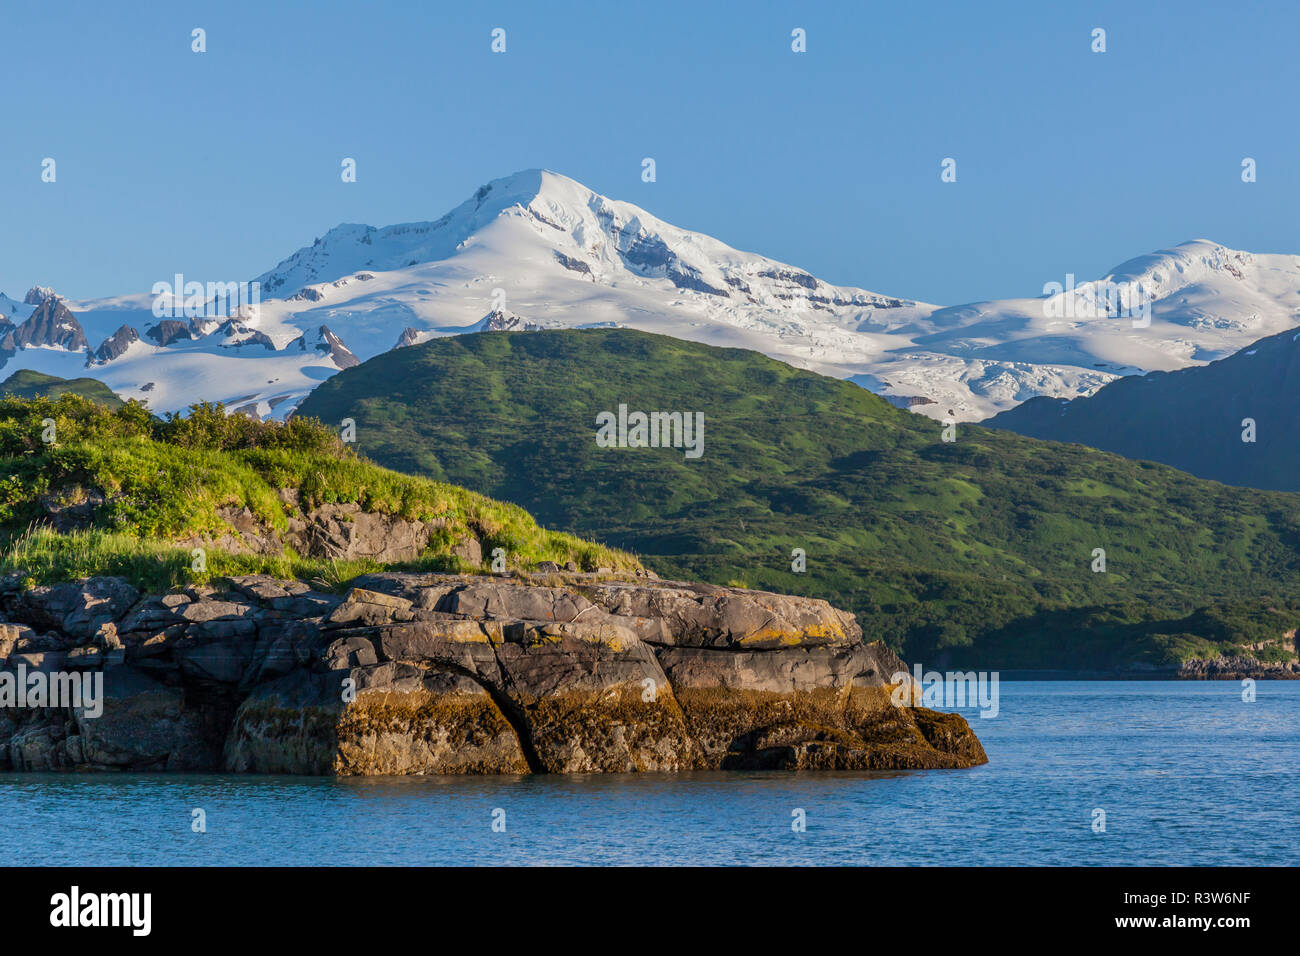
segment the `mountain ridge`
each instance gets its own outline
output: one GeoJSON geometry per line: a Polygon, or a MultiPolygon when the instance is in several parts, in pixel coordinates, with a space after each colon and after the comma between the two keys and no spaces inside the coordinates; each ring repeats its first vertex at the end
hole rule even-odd
{"type": "Polygon", "coordinates": [[[1291,329],[1258,341],[1228,357],[1203,366],[1120,379],[1091,395],[1068,402],[1039,397],[991,418],[983,424],[1040,439],[1078,443],[1141,460],[1157,461],[1201,477],[1239,486],[1279,491],[1300,491],[1300,451],[1293,437],[1300,433],[1300,417],[1291,399],[1300,384],[1300,335],[1291,329]]]}
{"type": "Polygon", "coordinates": [[[1123,375],[1184,367],[1220,358],[1259,338],[1300,324],[1300,257],[1246,253],[1201,239],[1128,260],[1095,281],[1056,276],[1060,294],[942,306],[825,282],[807,271],[669,224],[636,205],[602,195],[559,173],[535,168],[490,181],[441,218],[389,225],[340,224],[256,277],[264,298],[229,314],[156,318],[150,294],[72,302],[38,286],[20,303],[0,296],[0,341],[12,341],[0,362],[72,378],[90,350],[100,375],[113,390],[163,411],[181,410],[197,399],[218,400],[261,417],[284,418],[318,383],[345,366],[344,350],[360,361],[412,341],[502,326],[493,314],[513,316],[521,328],[625,326],[725,347],[751,348],[798,367],[851,380],[923,415],[977,421],[1034,396],[1084,396],[1123,375]],[[1107,283],[1143,288],[1153,300],[1150,326],[1134,327],[1106,303],[1107,283]],[[79,326],[84,344],[69,330],[61,340],[47,319],[28,326],[37,309],[64,309],[79,326]],[[304,336],[312,348],[289,348],[304,336]]]}

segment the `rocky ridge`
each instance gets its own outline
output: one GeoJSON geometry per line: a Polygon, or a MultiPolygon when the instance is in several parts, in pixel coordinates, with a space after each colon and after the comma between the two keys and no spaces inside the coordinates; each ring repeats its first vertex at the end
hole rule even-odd
{"type": "Polygon", "coordinates": [[[889,679],[907,667],[880,642],[866,643],[853,617],[823,601],[734,588],[550,570],[529,577],[383,573],[358,577],[344,596],[317,591],[301,582],[255,576],[143,595],[122,578],[100,577],[55,586],[31,586],[11,576],[0,585],[0,672],[103,673],[104,700],[98,717],[86,706],[0,709],[0,770],[182,770],[314,774],[562,773],[775,768],[845,770],[958,768],[986,762],[983,750],[962,716],[891,704],[889,679]]]}

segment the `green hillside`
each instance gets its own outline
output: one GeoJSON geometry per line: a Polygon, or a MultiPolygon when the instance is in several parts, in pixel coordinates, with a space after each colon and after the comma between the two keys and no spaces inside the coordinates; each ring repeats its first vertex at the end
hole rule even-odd
{"type": "Polygon", "coordinates": [[[1093,667],[1142,662],[1160,666],[1264,641],[1260,657],[1289,652],[1274,642],[1300,619],[1300,498],[1231,488],[1164,467],[971,425],[958,426],[955,443],[942,441],[940,423],[900,410],[853,384],[801,371],[752,352],[717,348],[628,329],[458,335],[387,353],[326,380],[300,409],[331,424],[354,418],[359,451],[389,467],[459,484],[524,506],[544,523],[638,552],[658,572],[824,596],[856,611],[865,629],[923,663],[1016,667],[1093,667]],[[704,454],[693,461],[679,448],[601,448],[595,443],[598,413],[630,410],[704,413],[704,454]],[[794,548],[807,552],[806,574],[790,570],[794,548]],[[1097,547],[1106,550],[1106,573],[1091,570],[1097,547]]]}
{"type": "Polygon", "coordinates": [[[291,519],[302,519],[325,504],[356,503],[362,511],[437,524],[425,553],[401,567],[422,570],[487,571],[467,561],[456,547],[468,536],[477,539],[486,557],[498,546],[507,553],[507,566],[527,570],[539,562],[574,563],[584,570],[638,568],[634,557],[540,527],[524,510],[448,484],[396,473],[357,456],[330,429],[302,417],[284,425],[227,414],[220,405],[195,405],[186,416],[159,420],[134,401],[111,411],[79,395],[65,394],[56,399],[0,398],[0,572],[39,582],[118,573],[148,587],[170,587],[237,573],[261,573],[321,580],[328,586],[382,566],[371,560],[330,561],[294,553],[291,547],[272,553],[233,553],[219,543],[232,532],[223,515],[248,509],[252,520],[270,536],[285,531],[291,519]],[[195,540],[219,542],[206,548],[206,567],[196,572],[190,552],[195,540]]]}
{"type": "Polygon", "coordinates": [[[95,379],[86,377],[67,379],[30,370],[19,370],[0,383],[0,396],[11,395],[22,398],[33,398],[42,397],[55,398],[66,393],[78,395],[113,409],[123,406],[124,402],[103,383],[95,379]]]}
{"type": "Polygon", "coordinates": [[[1294,400],[1300,380],[1300,351],[1294,329],[1258,341],[1232,355],[1203,366],[1124,377],[1107,384],[1092,395],[1068,401],[1038,397],[994,416],[983,424],[1042,439],[1080,443],[1130,457],[1161,462],[1206,478],[1245,487],[1300,492],[1300,413],[1294,400]]]}

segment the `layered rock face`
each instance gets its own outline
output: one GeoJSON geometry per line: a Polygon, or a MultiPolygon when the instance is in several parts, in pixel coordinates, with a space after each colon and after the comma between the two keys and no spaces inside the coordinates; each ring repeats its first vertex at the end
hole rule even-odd
{"type": "Polygon", "coordinates": [[[142,595],[120,578],[94,578],[71,584],[26,589],[10,578],[0,586],[0,671],[103,674],[102,714],[88,706],[0,708],[0,769],[214,770],[309,774],[560,773],[784,768],[844,770],[958,768],[986,762],[984,752],[963,717],[891,704],[889,679],[907,667],[881,643],[865,643],[853,617],[818,600],[697,584],[570,573],[532,577],[384,573],[359,577],[344,597],[313,591],[304,583],[252,576],[231,579],[226,590],[194,586],[161,595],[142,595]]]}

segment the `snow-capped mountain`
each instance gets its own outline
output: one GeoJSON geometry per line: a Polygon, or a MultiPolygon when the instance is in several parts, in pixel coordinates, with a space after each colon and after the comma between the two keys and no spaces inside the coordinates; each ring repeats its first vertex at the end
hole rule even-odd
{"type": "Polygon", "coordinates": [[[878,347],[858,330],[864,321],[902,323],[933,311],[933,306],[828,284],[795,267],[736,250],[712,238],[672,226],[636,206],[601,196],[565,176],[536,170],[491,182],[442,219],[386,227],[341,225],[258,278],[264,295],[279,296],[261,307],[262,323],[328,322],[363,359],[387,348],[418,343],[436,335],[480,331],[623,325],[718,344],[759,349],[784,360],[817,367],[845,376],[860,369],[878,347]]]}
{"type": "Polygon", "coordinates": [[[181,410],[199,399],[223,400],[230,408],[263,416],[284,416],[323,379],[359,362],[339,337],[324,326],[306,326],[287,341],[274,339],[256,327],[256,318],[158,320],[152,313],[152,296],[146,295],[75,303],[56,297],[36,307],[0,297],[0,380],[23,368],[67,378],[89,376],[101,380],[122,397],[145,400],[157,412],[181,410]]]}
{"type": "Polygon", "coordinates": [[[918,407],[940,418],[951,407],[959,420],[980,420],[1039,395],[1069,399],[1092,394],[1103,385],[1122,376],[1202,365],[1232,354],[1260,338],[1300,325],[1300,256],[1260,255],[1233,250],[1202,238],[1125,262],[1101,279],[1071,285],[1069,276],[1056,278],[1061,293],[1028,299],[1007,299],[938,309],[903,332],[911,346],[895,348],[875,369],[854,379],[876,391],[886,379],[893,393],[931,396],[939,405],[918,407]]]}
{"type": "Polygon", "coordinates": [[[261,301],[224,313],[156,318],[152,293],[70,303],[46,289],[34,289],[21,304],[0,295],[0,360],[6,373],[23,367],[71,378],[90,371],[124,397],[145,398],[156,411],[179,410],[200,397],[276,418],[289,413],[315,385],[338,370],[387,350],[462,332],[621,325],[726,346],[755,349],[797,366],[856,381],[905,407],[937,417],[980,420],[1038,394],[1069,398],[1089,394],[1118,375],[1202,363],[1233,352],[1252,340],[1300,323],[1300,257],[1251,255],[1200,240],[1123,264],[1106,279],[1142,289],[1155,302],[1148,328],[1115,316],[1102,283],[1084,282],[1053,297],[1005,300],[946,308],[823,282],[802,269],[729,247],[716,239],[670,225],[635,205],[606,198],[562,175],[535,169],[489,183],[442,219],[389,226],[340,225],[259,277],[261,301]]]}

